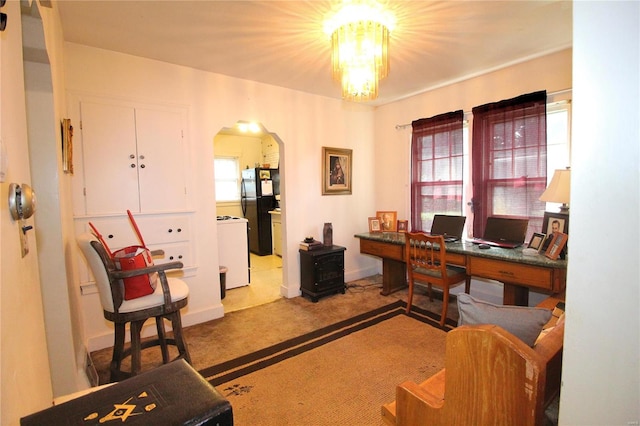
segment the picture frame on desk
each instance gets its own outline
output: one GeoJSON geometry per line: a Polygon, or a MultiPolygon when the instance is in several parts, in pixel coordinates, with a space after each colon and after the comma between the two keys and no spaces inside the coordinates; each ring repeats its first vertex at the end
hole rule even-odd
{"type": "Polygon", "coordinates": [[[540,251],[544,242],[546,238],[546,234],[542,233],[536,233],[534,232],[528,244],[528,248],[531,248],[540,251]]]}
{"type": "Polygon", "coordinates": [[[552,237],[551,241],[545,253],[545,256],[553,260],[557,260],[560,255],[566,244],[568,239],[568,235],[564,233],[560,232],[554,232],[551,237],[552,237]]]}
{"type": "Polygon", "coordinates": [[[542,229],[542,233],[549,235],[551,235],[555,232],[561,232],[568,235],[569,216],[565,214],[559,213],[549,212],[545,212],[544,215],[542,229]]]}
{"type": "Polygon", "coordinates": [[[397,223],[397,231],[400,232],[404,233],[408,232],[408,220],[398,220],[397,223]]]}
{"type": "Polygon", "coordinates": [[[545,212],[544,215],[542,227],[542,233],[546,234],[546,238],[543,243],[541,250],[542,252],[546,252],[551,242],[552,238],[554,232],[561,232],[568,235],[569,223],[569,217],[567,214],[551,212],[545,212]]]}
{"type": "Polygon", "coordinates": [[[338,148],[322,147],[322,195],[337,195],[352,194],[352,150],[338,148]]]}
{"type": "Polygon", "coordinates": [[[376,214],[380,221],[381,229],[384,232],[397,232],[397,211],[377,211],[376,214]]]}
{"type": "Polygon", "coordinates": [[[378,217],[370,217],[368,218],[369,232],[371,233],[382,232],[382,230],[380,220],[378,217]]]}

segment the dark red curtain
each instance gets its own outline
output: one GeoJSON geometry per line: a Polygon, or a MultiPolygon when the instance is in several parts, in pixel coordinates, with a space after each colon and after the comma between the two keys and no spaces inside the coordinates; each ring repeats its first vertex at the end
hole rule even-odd
{"type": "Polygon", "coordinates": [[[411,231],[430,231],[434,214],[461,214],[462,210],[463,142],[463,111],[459,110],[413,121],[412,146],[411,219],[411,231]]]}
{"type": "Polygon", "coordinates": [[[529,218],[529,236],[534,230],[539,231],[546,204],[538,200],[546,186],[546,165],[547,161],[546,138],[546,91],[541,91],[473,108],[472,169],[472,180],[473,190],[472,207],[474,215],[473,226],[473,236],[482,237],[487,217],[495,216],[529,218]]]}

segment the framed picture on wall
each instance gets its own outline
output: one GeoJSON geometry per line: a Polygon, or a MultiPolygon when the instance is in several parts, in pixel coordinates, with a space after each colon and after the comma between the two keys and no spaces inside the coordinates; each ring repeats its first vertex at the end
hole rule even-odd
{"type": "Polygon", "coordinates": [[[323,147],[322,150],[322,195],[339,195],[352,193],[352,150],[346,149],[323,147]]]}
{"type": "Polygon", "coordinates": [[[74,170],[73,165],[73,127],[70,119],[62,119],[61,122],[62,144],[63,162],[63,169],[64,173],[73,174],[74,170]]]}

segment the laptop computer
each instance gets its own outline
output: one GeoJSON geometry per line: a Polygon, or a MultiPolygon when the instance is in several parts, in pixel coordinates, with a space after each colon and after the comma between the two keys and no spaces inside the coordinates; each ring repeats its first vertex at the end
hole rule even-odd
{"type": "Polygon", "coordinates": [[[444,236],[445,242],[453,242],[458,241],[461,239],[466,217],[464,216],[435,215],[430,232],[431,235],[440,235],[444,236]]]}
{"type": "Polygon", "coordinates": [[[516,248],[524,243],[528,226],[528,219],[503,218],[493,217],[488,217],[487,220],[484,234],[482,238],[474,238],[471,242],[478,244],[487,244],[493,246],[504,248],[516,248]]]}

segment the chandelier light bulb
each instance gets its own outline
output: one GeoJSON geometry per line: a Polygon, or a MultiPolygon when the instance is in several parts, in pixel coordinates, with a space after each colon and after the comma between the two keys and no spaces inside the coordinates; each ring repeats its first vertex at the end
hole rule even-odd
{"type": "Polygon", "coordinates": [[[345,3],[342,9],[325,22],[325,32],[331,36],[332,46],[332,70],[333,78],[342,83],[342,99],[354,101],[366,101],[376,99],[378,95],[378,82],[387,76],[389,71],[388,44],[390,31],[395,25],[395,20],[392,14],[385,12],[379,4],[369,1],[351,1],[345,3]]]}

